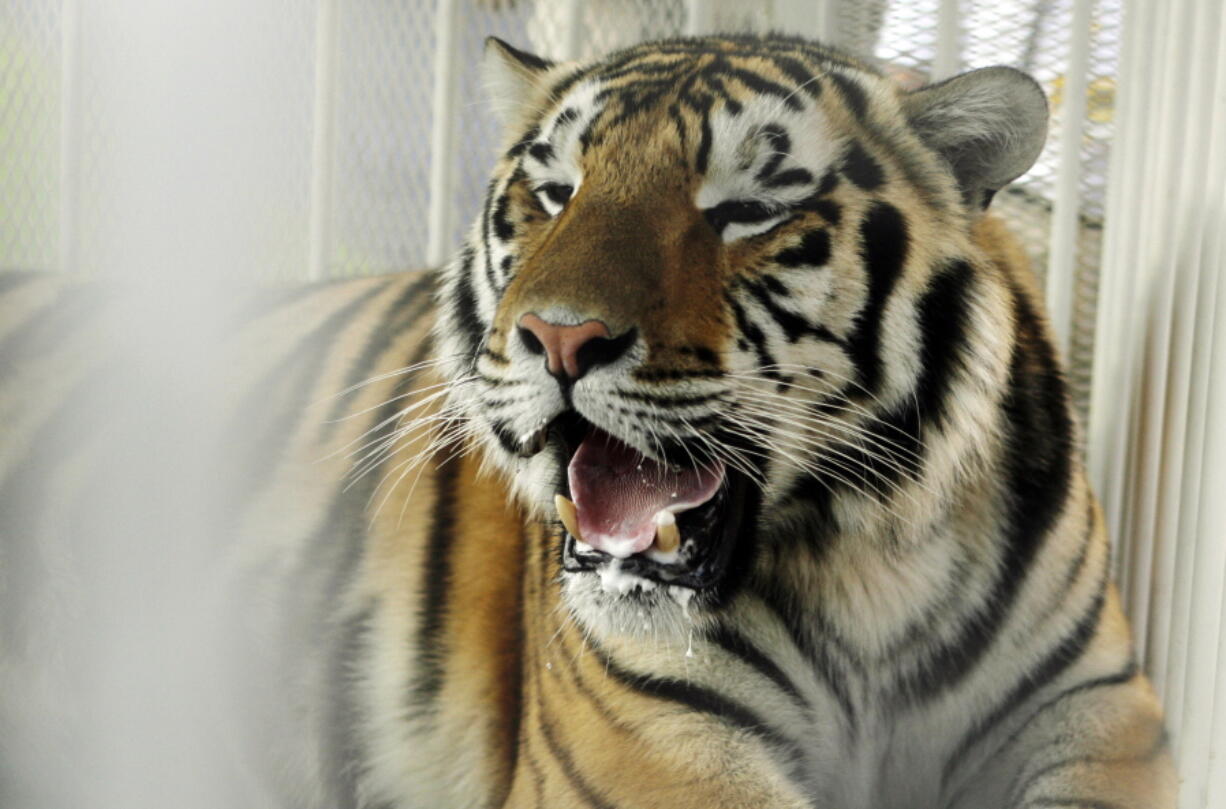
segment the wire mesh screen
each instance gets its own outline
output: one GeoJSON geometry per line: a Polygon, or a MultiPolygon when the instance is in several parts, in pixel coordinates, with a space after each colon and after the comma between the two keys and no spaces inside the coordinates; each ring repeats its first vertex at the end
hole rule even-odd
{"type": "Polygon", "coordinates": [[[59,226],[59,150],[55,145],[60,141],[61,38],[62,22],[59,9],[43,2],[0,3],[0,267],[42,268],[52,266],[56,257],[59,226]]]}
{"type": "Polygon", "coordinates": [[[740,3],[723,0],[444,0],[434,3],[373,0],[275,0],[215,6],[234,10],[232,19],[217,13],[212,37],[200,41],[230,68],[237,92],[177,94],[167,87],[137,99],[127,88],[147,82],[159,70],[158,36],[173,50],[175,25],[209,26],[164,11],[160,18],[137,0],[64,0],[59,6],[38,0],[11,0],[0,7],[0,266],[104,272],[143,262],[153,268],[187,262],[193,245],[235,244],[212,258],[237,274],[271,279],[369,274],[403,270],[443,259],[475,215],[500,136],[484,102],[477,69],[484,37],[493,34],[552,58],[587,58],[643,39],[699,32],[779,29],[824,35],[851,50],[874,58],[907,86],[993,63],[1014,65],[1036,76],[1053,100],[1050,143],[1033,169],[998,197],[997,208],[1019,231],[1041,277],[1049,263],[1053,216],[1076,219],[1067,344],[1075,399],[1083,413],[1089,392],[1098,262],[1123,0],[1094,0],[1088,31],[1076,32],[1075,0],[892,0],[740,3]],[[1066,97],[1072,85],[1086,96],[1072,162],[1063,155],[1066,97]],[[1053,212],[1061,182],[1075,171],[1076,205],[1053,212]],[[156,249],[131,235],[142,229],[180,232],[156,249]],[[211,133],[233,139],[230,151],[182,142],[211,133]],[[132,167],[152,168],[155,188],[132,188],[132,167]],[[1086,76],[1070,84],[1074,45],[1081,43],[1086,76]],[[178,143],[175,151],[142,139],[150,130],[178,143]],[[197,191],[211,190],[220,197],[212,207],[196,200],[197,191]],[[435,80],[444,68],[456,76],[450,85],[435,80]],[[432,225],[441,251],[429,252],[432,225]],[[138,55],[152,60],[134,72],[138,55]]]}

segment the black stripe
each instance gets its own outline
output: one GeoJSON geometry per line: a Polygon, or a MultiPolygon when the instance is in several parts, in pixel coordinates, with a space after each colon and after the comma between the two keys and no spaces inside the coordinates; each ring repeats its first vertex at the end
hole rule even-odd
{"type": "Polygon", "coordinates": [[[726,394],[722,392],[688,396],[663,396],[644,392],[619,390],[615,391],[619,398],[661,406],[674,407],[692,406],[702,404],[706,404],[719,399],[726,394]]]}
{"type": "Polygon", "coordinates": [[[1107,578],[1104,572],[1094,598],[1071,632],[1037,664],[1022,675],[1001,703],[987,715],[980,719],[963,738],[943,767],[943,783],[947,781],[973,747],[977,744],[1006,717],[1020,707],[1038,691],[1058,677],[1082,656],[1098,628],[1107,590],[1107,578]]]}
{"type": "Polygon", "coordinates": [[[1027,775],[1024,770],[1018,772],[1005,794],[1011,804],[1016,802],[1014,795],[1023,794],[1041,779],[1052,772],[1066,767],[1077,766],[1127,763],[1140,764],[1152,761],[1167,750],[1169,740],[1165,729],[1158,725],[1154,740],[1149,749],[1137,756],[1105,758],[1099,755],[1088,754],[1073,756],[1047,765],[1027,775]]]}
{"type": "Polygon", "coordinates": [[[705,638],[741,660],[773,683],[786,694],[803,710],[808,711],[811,707],[791,680],[777,664],[746,638],[725,625],[720,624],[713,631],[706,633],[705,638]]]}
{"type": "Polygon", "coordinates": [[[714,75],[722,75],[737,80],[755,92],[780,98],[792,111],[800,111],[804,109],[803,105],[796,97],[794,91],[749,69],[729,65],[720,70],[716,70],[714,75]]]}
{"type": "MultiPolygon", "coordinates": [[[[1033,711],[1009,737],[1000,744],[984,762],[984,764],[998,759],[1019,739],[1038,717],[1051,708],[1057,706],[1070,697],[1093,690],[1118,686],[1133,681],[1139,673],[1139,668],[1134,661],[1130,661],[1123,670],[1114,674],[1080,683],[1063,691],[1045,702],[1033,711]]],[[[1024,772],[1019,772],[1009,790],[1009,794],[1015,794],[1019,789],[1023,790],[1040,775],[1041,771],[1031,775],[1024,784],[1020,780],[1024,772]]],[[[946,781],[952,775],[952,771],[947,763],[946,781]]]]}
{"type": "Polygon", "coordinates": [[[772,261],[785,267],[793,268],[803,266],[819,267],[828,263],[831,251],[831,244],[829,234],[825,229],[818,228],[805,232],[799,244],[781,251],[770,258],[772,261]]]}
{"type": "Polygon", "coordinates": [[[822,325],[813,324],[804,318],[780,306],[768,290],[766,284],[744,280],[740,283],[749,291],[783,331],[788,342],[794,344],[805,336],[811,336],[822,341],[844,346],[844,342],[822,325]]]}
{"type": "Polygon", "coordinates": [[[572,788],[588,805],[597,809],[616,809],[615,805],[602,797],[579,771],[572,756],[560,745],[542,705],[538,715],[538,725],[546,745],[572,788]]]}
{"type": "Polygon", "coordinates": [[[789,635],[793,644],[812,664],[814,673],[819,677],[825,687],[838,703],[846,719],[849,731],[854,732],[857,720],[857,713],[847,686],[849,678],[833,658],[835,651],[863,677],[864,673],[845,646],[845,642],[834,633],[825,630],[825,622],[819,617],[815,620],[813,615],[808,614],[802,619],[797,616],[797,610],[787,608],[776,593],[769,594],[755,592],[759,599],[776,617],[780,624],[789,635]],[[821,633],[821,641],[815,644],[810,642],[806,630],[821,633]]]}
{"type": "Polygon", "coordinates": [[[420,570],[420,596],[418,610],[418,627],[414,641],[417,670],[410,692],[409,704],[415,716],[431,714],[438,708],[437,699],[443,687],[448,648],[444,633],[449,604],[452,570],[451,554],[455,543],[456,521],[458,504],[456,491],[460,461],[452,459],[435,470],[434,503],[425,548],[425,558],[420,570]]]}
{"type": "Polygon", "coordinates": [[[822,90],[821,82],[816,79],[813,70],[798,60],[791,57],[778,54],[770,54],[767,58],[783,73],[795,82],[798,88],[815,99],[820,98],[822,90]]]}
{"type": "Polygon", "coordinates": [[[492,214],[491,221],[496,238],[503,242],[511,241],[515,235],[514,226],[507,215],[510,201],[510,190],[512,183],[508,182],[506,189],[496,200],[492,214]]]}
{"type": "Polygon", "coordinates": [[[856,363],[860,382],[868,394],[876,394],[881,387],[882,362],[879,354],[883,315],[886,303],[901,273],[909,251],[909,238],[906,220],[896,208],[886,202],[877,202],[867,213],[860,226],[862,258],[868,281],[868,293],[864,304],[856,317],[854,328],[848,342],[853,361],[856,363]]]}
{"type": "Polygon", "coordinates": [[[661,368],[640,368],[632,371],[632,375],[636,380],[651,382],[667,382],[700,378],[718,378],[724,376],[724,372],[719,369],[683,369],[661,368]]]}
{"type": "Polygon", "coordinates": [[[853,140],[842,162],[842,173],[854,184],[862,190],[871,192],[876,190],[884,183],[884,172],[879,163],[863,148],[859,142],[853,140]]]}
{"type": "Polygon", "coordinates": [[[778,372],[772,367],[777,363],[767,348],[765,335],[759,327],[749,319],[743,308],[728,294],[727,300],[732,310],[737,326],[744,338],[748,340],[756,352],[763,376],[774,379],[778,378],[778,372]]]}
{"type": "Polygon", "coordinates": [[[547,165],[554,158],[554,150],[551,144],[546,142],[537,142],[528,147],[527,153],[543,165],[547,165]]]}
{"type": "Polygon", "coordinates": [[[1016,332],[1010,379],[1000,412],[1005,431],[1000,471],[1006,482],[1007,505],[1005,546],[993,588],[983,605],[968,619],[959,635],[932,655],[917,673],[899,687],[913,699],[924,693],[932,697],[954,686],[973,669],[992,643],[1018,595],[1035,558],[1066,501],[1071,474],[1072,426],[1066,403],[1064,386],[1051,346],[1042,333],[1036,313],[1020,291],[1014,290],[1016,332]]]}
{"type": "Polygon", "coordinates": [[[801,185],[808,184],[813,182],[813,177],[811,173],[805,169],[801,168],[794,168],[773,175],[765,180],[764,184],[768,188],[781,188],[794,185],[801,185]]]}
{"type": "Polygon", "coordinates": [[[700,135],[699,144],[695,161],[695,170],[700,174],[705,174],[708,167],[710,152],[713,140],[713,135],[709,119],[710,112],[713,101],[713,96],[704,95],[694,99],[685,99],[687,105],[692,107],[700,117],[700,135]]]}
{"type": "MultiPolygon", "coordinates": [[[[370,377],[375,362],[409,329],[418,322],[425,307],[411,305],[431,286],[433,275],[424,274],[416,280],[406,285],[404,291],[385,310],[381,325],[371,331],[361,352],[352,362],[341,388],[343,390],[356,386],[370,377]]],[[[340,419],[352,402],[363,391],[357,389],[337,398],[317,439],[322,443],[327,441],[339,426],[340,419]]]]}
{"type": "Polygon", "coordinates": [[[1123,805],[1096,799],[1044,797],[1038,797],[1026,802],[1025,809],[1127,809],[1123,805]]]}
{"type": "Polygon", "coordinates": [[[967,342],[970,300],[974,277],[972,267],[965,260],[955,260],[936,272],[916,307],[921,339],[920,362],[921,369],[916,386],[916,401],[924,420],[943,427],[948,411],[947,407],[951,382],[956,373],[963,368],[962,353],[969,348],[967,342]]]}
{"type": "Polygon", "coordinates": [[[755,175],[755,179],[760,182],[764,182],[773,176],[783,160],[791,151],[791,141],[785,129],[778,124],[768,124],[760,130],[761,136],[765,137],[772,151],[767,160],[755,175]]]}
{"type": "Polygon", "coordinates": [[[776,730],[749,708],[711,689],[681,680],[631,672],[613,660],[604,649],[591,641],[593,650],[610,675],[628,687],[653,698],[682,705],[694,711],[712,716],[734,727],[750,732],[765,742],[789,754],[790,759],[794,762],[802,758],[801,750],[797,744],[776,730]]]}
{"type": "Polygon", "coordinates": [[[476,298],[472,285],[471,278],[474,258],[472,248],[464,252],[454,285],[454,293],[451,297],[451,317],[458,333],[465,338],[466,345],[465,354],[474,359],[486,328],[478,316],[476,298]]]}
{"type": "Polygon", "coordinates": [[[841,72],[832,72],[828,75],[836,85],[858,121],[862,123],[867,123],[866,118],[868,107],[868,101],[864,89],[854,80],[841,72]]]}

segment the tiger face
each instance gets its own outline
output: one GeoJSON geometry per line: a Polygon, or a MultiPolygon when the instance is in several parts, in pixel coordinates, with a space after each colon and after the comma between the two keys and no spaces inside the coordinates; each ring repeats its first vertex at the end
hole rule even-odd
{"type": "Polygon", "coordinates": [[[945,508],[942,494],[986,443],[1008,363],[1003,292],[971,232],[993,192],[1028,168],[1043,143],[1046,103],[1034,82],[1009,68],[991,68],[908,94],[866,65],[808,42],[776,37],[683,40],[639,46],[587,65],[555,65],[491,40],[486,70],[513,132],[466,247],[444,274],[439,340],[450,361],[452,397],[479,437],[489,462],[508,475],[527,508],[556,525],[566,594],[574,614],[597,632],[656,631],[721,607],[745,582],[786,579],[799,557],[819,553],[822,533],[834,525],[882,546],[915,536],[945,508]]]}

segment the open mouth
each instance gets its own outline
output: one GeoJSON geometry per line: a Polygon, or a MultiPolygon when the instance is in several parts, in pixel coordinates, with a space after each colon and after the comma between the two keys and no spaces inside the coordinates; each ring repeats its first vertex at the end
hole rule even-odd
{"type": "Polygon", "coordinates": [[[649,457],[614,436],[598,428],[572,411],[556,419],[553,426],[564,448],[566,469],[562,490],[555,498],[558,515],[566,530],[562,558],[566,572],[598,572],[606,589],[624,593],[661,584],[702,590],[720,580],[727,566],[742,517],[746,485],[744,477],[718,460],[688,456],[669,463],[649,457]]]}

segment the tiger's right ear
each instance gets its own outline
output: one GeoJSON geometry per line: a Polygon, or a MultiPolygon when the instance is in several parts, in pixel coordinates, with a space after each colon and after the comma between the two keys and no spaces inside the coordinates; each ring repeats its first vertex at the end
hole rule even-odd
{"type": "Polygon", "coordinates": [[[491,36],[486,38],[481,70],[489,101],[501,123],[508,126],[533,101],[534,97],[542,95],[545,88],[543,78],[557,64],[516,48],[496,37],[491,36]]]}

